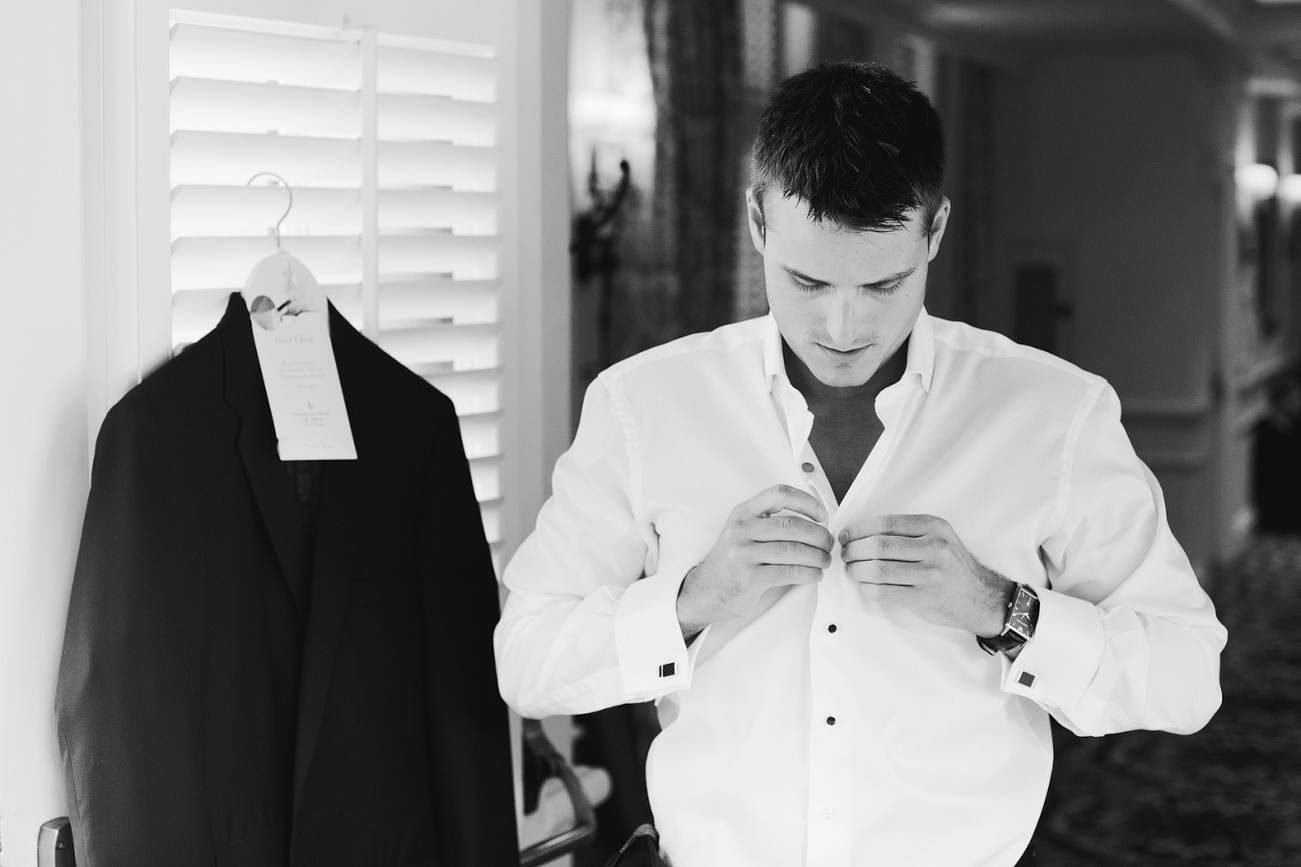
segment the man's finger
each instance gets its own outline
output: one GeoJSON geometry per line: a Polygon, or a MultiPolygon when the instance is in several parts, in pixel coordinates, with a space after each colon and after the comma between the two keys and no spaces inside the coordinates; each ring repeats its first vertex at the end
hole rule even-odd
{"type": "Polygon", "coordinates": [[[820,524],[814,523],[798,515],[785,514],[756,519],[751,529],[751,538],[761,542],[784,541],[797,541],[830,551],[834,544],[834,540],[830,532],[820,524]]]}
{"type": "Polygon", "coordinates": [[[888,586],[916,586],[920,577],[917,564],[906,562],[879,560],[855,561],[846,566],[846,576],[861,585],[868,584],[888,586]]]}
{"type": "Polygon", "coordinates": [[[915,589],[909,586],[864,583],[858,585],[858,589],[863,598],[868,598],[880,603],[896,605],[901,604],[907,605],[908,600],[913,597],[915,589]]]}
{"type": "Polygon", "coordinates": [[[934,516],[922,514],[889,514],[877,516],[848,526],[839,534],[839,541],[844,545],[855,539],[878,535],[890,535],[919,537],[936,530],[945,522],[934,516]]]}
{"type": "Polygon", "coordinates": [[[792,565],[763,565],[756,568],[756,574],[763,583],[769,586],[780,586],[800,584],[812,584],[821,581],[824,572],[820,569],[808,566],[792,565]]]}
{"type": "Polygon", "coordinates": [[[841,557],[846,563],[875,560],[919,562],[928,559],[930,547],[924,537],[918,537],[899,535],[871,535],[853,540],[842,546],[841,557]]]}
{"type": "Polygon", "coordinates": [[[788,485],[779,485],[766,489],[744,503],[745,510],[755,517],[765,518],[784,509],[801,514],[816,522],[826,521],[827,514],[825,509],[817,498],[807,492],[788,485]]]}
{"type": "Polygon", "coordinates": [[[793,565],[808,566],[821,569],[830,565],[831,557],[829,550],[799,542],[789,541],[755,542],[752,549],[755,562],[761,565],[793,565]]]}

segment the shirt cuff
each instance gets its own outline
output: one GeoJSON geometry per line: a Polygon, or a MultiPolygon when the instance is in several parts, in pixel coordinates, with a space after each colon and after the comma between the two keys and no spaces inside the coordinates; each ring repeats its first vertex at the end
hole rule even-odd
{"type": "Polygon", "coordinates": [[[679,590],[688,570],[684,569],[644,577],[626,588],[615,612],[615,641],[626,701],[641,701],[689,687],[695,661],[706,634],[701,633],[688,649],[675,611],[679,590]]]}
{"type": "Polygon", "coordinates": [[[1034,638],[1025,644],[1015,660],[1004,659],[1003,691],[1026,697],[1040,704],[1068,710],[1076,706],[1091,682],[1101,661],[1105,639],[1101,612],[1090,602],[1059,592],[1038,588],[1040,607],[1034,638]]]}

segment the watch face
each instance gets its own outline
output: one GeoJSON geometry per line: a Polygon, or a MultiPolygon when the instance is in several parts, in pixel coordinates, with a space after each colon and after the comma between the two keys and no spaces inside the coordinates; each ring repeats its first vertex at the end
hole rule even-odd
{"type": "Polygon", "coordinates": [[[1018,589],[1012,608],[1008,615],[1005,630],[1015,632],[1027,640],[1033,637],[1037,620],[1039,601],[1037,595],[1024,585],[1020,585],[1018,589]]]}

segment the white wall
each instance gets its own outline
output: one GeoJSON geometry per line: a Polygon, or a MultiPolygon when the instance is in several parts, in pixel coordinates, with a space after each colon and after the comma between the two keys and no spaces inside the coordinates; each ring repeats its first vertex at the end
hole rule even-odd
{"type": "Polygon", "coordinates": [[[0,690],[0,837],[5,865],[34,867],[38,825],[65,812],[52,710],[56,667],[88,476],[86,417],[82,229],[79,0],[6,4],[6,25],[0,33],[0,268],[0,410],[0,690]]]}
{"type": "MultiPolygon", "coordinates": [[[[1012,272],[1017,250],[1042,246],[1066,249],[1075,310],[1070,360],[1109,379],[1119,393],[1129,434],[1164,486],[1173,529],[1196,564],[1217,557],[1217,500],[1223,493],[1215,481],[1214,398],[1211,382],[1221,364],[1219,341],[1224,248],[1222,236],[1226,169],[1222,134],[1226,70],[1190,52],[1077,52],[1058,53],[1000,74],[997,102],[998,167],[995,188],[995,294],[984,306],[991,326],[1012,334],[1012,272]]],[[[1240,458],[1234,472],[1246,472],[1240,458]]]]}

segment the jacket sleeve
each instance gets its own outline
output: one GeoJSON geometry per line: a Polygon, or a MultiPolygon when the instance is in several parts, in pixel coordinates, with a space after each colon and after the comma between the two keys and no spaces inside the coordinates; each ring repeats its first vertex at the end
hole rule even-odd
{"type": "Polygon", "coordinates": [[[97,443],[90,491],[72,589],[57,687],[56,713],[78,863],[83,867],[185,866],[210,864],[212,855],[197,736],[203,729],[191,660],[202,658],[202,635],[190,628],[186,617],[202,584],[192,576],[202,557],[190,506],[194,496],[176,462],[169,458],[165,435],[142,414],[118,406],[105,420],[97,443]]]}
{"type": "Polygon", "coordinates": [[[1111,387],[1102,383],[1084,402],[1063,456],[1063,497],[1058,525],[1042,546],[1051,589],[1042,592],[1037,634],[1013,662],[1004,661],[1004,690],[1035,700],[1075,734],[1095,736],[1134,728],[1190,733],[1203,727],[1220,705],[1219,656],[1227,634],[1168,524],[1162,492],[1153,474],[1137,457],[1121,425],[1119,401],[1111,387]]]}
{"type": "Polygon", "coordinates": [[[519,862],[508,712],[496,689],[491,636],[500,611],[497,580],[455,414],[448,401],[428,460],[419,552],[424,628],[427,708],[440,863],[470,867],[517,867],[519,862]]]}
{"type": "Polygon", "coordinates": [[[588,389],[575,441],[554,467],[552,497],[542,506],[535,531],[525,540],[505,570],[504,582],[510,593],[495,638],[500,689],[509,704],[526,717],[590,712],[625,703],[650,700],[690,686],[695,660],[706,638],[703,632],[688,649],[676,615],[677,593],[688,569],[658,569],[658,538],[650,522],[638,514],[640,474],[635,426],[616,386],[599,377],[588,389]]]}

